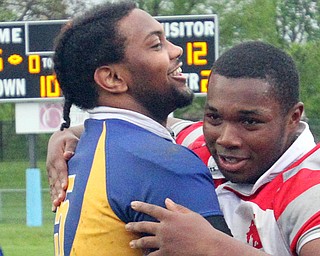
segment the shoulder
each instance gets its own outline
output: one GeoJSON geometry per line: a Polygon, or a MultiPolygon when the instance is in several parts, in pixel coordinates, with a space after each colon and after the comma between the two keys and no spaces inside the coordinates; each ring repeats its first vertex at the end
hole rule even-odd
{"type": "Polygon", "coordinates": [[[193,122],[183,120],[179,122],[170,127],[174,133],[176,138],[177,143],[187,147],[196,140],[203,135],[202,126],[203,126],[203,122],[199,121],[200,122],[193,122]]]}
{"type": "Polygon", "coordinates": [[[193,151],[206,165],[211,155],[206,145],[205,139],[203,133],[203,123],[202,121],[196,122],[186,121],[182,120],[182,121],[175,124],[171,127],[176,137],[176,143],[186,147],[193,151]]]}
{"type": "Polygon", "coordinates": [[[293,248],[300,248],[306,243],[315,238],[320,238],[320,232],[319,228],[320,218],[319,211],[320,213],[320,145],[319,144],[284,171],[280,176],[274,179],[279,181],[279,187],[274,199],[274,213],[282,233],[288,235],[287,238],[293,248]]]}

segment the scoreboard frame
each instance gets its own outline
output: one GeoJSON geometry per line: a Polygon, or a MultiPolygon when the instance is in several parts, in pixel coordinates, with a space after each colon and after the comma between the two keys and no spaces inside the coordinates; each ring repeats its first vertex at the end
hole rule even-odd
{"type": "MultiPolygon", "coordinates": [[[[20,102],[57,101],[63,100],[60,87],[53,74],[53,62],[52,60],[54,39],[57,35],[62,27],[68,20],[48,20],[46,21],[26,21],[0,22],[0,103],[11,102],[20,102]]],[[[184,52],[181,58],[183,64],[182,69],[188,78],[188,86],[197,94],[205,94],[211,66],[218,56],[219,42],[219,27],[217,14],[209,14],[205,15],[188,15],[166,16],[154,16],[163,25],[167,39],[173,43],[182,47],[184,52]]]]}

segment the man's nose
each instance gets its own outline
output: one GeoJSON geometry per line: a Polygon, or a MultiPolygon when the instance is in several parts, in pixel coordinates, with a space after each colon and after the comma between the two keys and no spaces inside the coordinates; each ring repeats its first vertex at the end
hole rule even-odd
{"type": "Polygon", "coordinates": [[[221,128],[220,133],[216,141],[216,143],[226,148],[239,147],[241,146],[241,138],[239,133],[239,129],[235,126],[231,124],[223,124],[221,128]]]}
{"type": "Polygon", "coordinates": [[[183,49],[181,47],[174,44],[168,41],[169,52],[170,58],[170,59],[174,59],[179,58],[181,57],[183,53],[183,49]]]}

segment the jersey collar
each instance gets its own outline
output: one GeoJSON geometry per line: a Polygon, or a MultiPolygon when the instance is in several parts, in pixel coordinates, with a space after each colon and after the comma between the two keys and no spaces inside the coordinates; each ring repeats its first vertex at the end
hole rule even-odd
{"type": "Polygon", "coordinates": [[[174,143],[175,142],[170,133],[166,128],[154,120],[146,116],[136,112],[128,110],[117,108],[107,107],[103,106],[99,106],[91,110],[88,110],[89,118],[101,120],[108,119],[118,119],[126,121],[136,125],[153,133],[165,139],[169,140],[174,143]]]}

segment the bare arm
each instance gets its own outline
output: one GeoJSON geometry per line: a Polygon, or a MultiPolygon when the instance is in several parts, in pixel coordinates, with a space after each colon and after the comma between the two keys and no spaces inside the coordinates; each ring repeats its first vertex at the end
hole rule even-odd
{"type": "Polygon", "coordinates": [[[302,247],[300,252],[299,255],[302,256],[309,256],[318,255],[320,251],[320,238],[313,240],[307,243],[302,247]]]}
{"type": "Polygon", "coordinates": [[[52,205],[52,211],[55,211],[56,209],[64,199],[66,195],[67,181],[68,174],[67,167],[67,162],[73,155],[80,136],[83,131],[83,126],[76,126],[71,128],[65,129],[62,131],[56,131],[50,138],[48,145],[46,165],[50,190],[52,205]]]}
{"type": "Polygon", "coordinates": [[[153,222],[133,222],[126,225],[127,230],[133,232],[144,232],[154,235],[144,237],[130,242],[131,248],[154,248],[159,249],[147,255],[154,256],[159,256],[163,255],[170,256],[176,256],[180,255],[189,256],[199,256],[203,255],[210,256],[236,256],[240,255],[253,256],[268,255],[233,238],[215,229],[200,215],[190,210],[167,199],[166,202],[167,209],[154,205],[141,202],[133,202],[132,207],[134,210],[145,213],[154,217],[159,220],[159,223],[153,222]]]}

